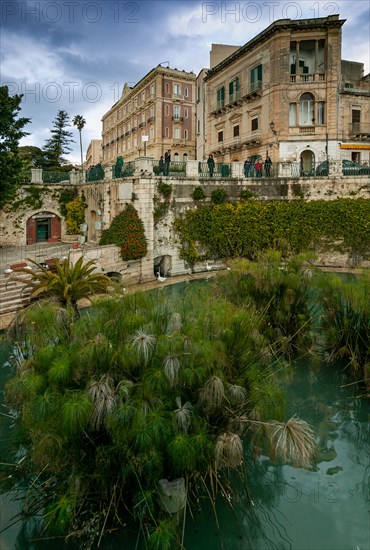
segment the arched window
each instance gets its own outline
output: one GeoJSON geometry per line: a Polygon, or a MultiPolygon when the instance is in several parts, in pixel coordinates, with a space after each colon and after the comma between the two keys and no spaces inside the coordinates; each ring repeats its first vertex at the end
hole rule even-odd
{"type": "Polygon", "coordinates": [[[310,93],[305,93],[300,97],[299,106],[299,126],[310,126],[315,124],[314,111],[314,96],[310,93]]]}
{"type": "Polygon", "coordinates": [[[177,162],[179,161],[179,154],[176,152],[174,155],[174,161],[177,162]]]}
{"type": "Polygon", "coordinates": [[[184,153],[183,158],[184,161],[186,162],[188,159],[188,154],[186,153],[184,153]]]}

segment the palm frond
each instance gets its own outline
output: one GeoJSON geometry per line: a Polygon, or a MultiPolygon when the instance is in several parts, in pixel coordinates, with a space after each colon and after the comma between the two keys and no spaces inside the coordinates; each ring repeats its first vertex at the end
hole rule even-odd
{"type": "Polygon", "coordinates": [[[204,405],[207,411],[211,411],[220,407],[225,396],[225,390],[224,385],[222,381],[218,376],[214,375],[206,381],[200,392],[200,397],[201,401],[204,405]]]}
{"type": "Polygon", "coordinates": [[[188,401],[182,405],[181,402],[181,397],[177,396],[176,399],[177,409],[174,410],[175,421],[178,431],[187,432],[188,429],[191,423],[191,417],[193,408],[192,404],[188,401]]]}
{"type": "Polygon", "coordinates": [[[117,395],[115,391],[113,380],[108,374],[104,374],[99,380],[90,380],[87,386],[86,392],[91,398],[93,405],[93,413],[91,419],[91,424],[93,428],[98,430],[105,421],[107,416],[117,404],[117,395]]]}
{"type": "Polygon", "coordinates": [[[147,332],[143,328],[139,328],[134,334],[131,338],[132,345],[144,359],[145,365],[148,361],[150,352],[153,350],[156,342],[155,336],[147,332]]]}
{"type": "Polygon", "coordinates": [[[169,381],[171,386],[174,386],[178,384],[179,373],[180,367],[180,362],[178,356],[175,354],[171,354],[166,356],[163,364],[165,374],[169,381]]]}
{"type": "Polygon", "coordinates": [[[247,396],[247,392],[245,388],[243,386],[231,384],[227,384],[227,394],[231,403],[233,404],[237,404],[241,405],[245,403],[247,396]]]}
{"type": "Polygon", "coordinates": [[[238,435],[230,432],[226,432],[218,437],[215,448],[215,462],[217,468],[228,467],[234,468],[238,466],[242,463],[243,459],[243,446],[242,441],[238,435]]]}
{"type": "Polygon", "coordinates": [[[310,468],[316,449],[315,435],[309,424],[305,421],[294,416],[285,423],[275,421],[269,422],[270,438],[274,456],[280,456],[283,461],[291,463],[298,468],[310,468]]]}

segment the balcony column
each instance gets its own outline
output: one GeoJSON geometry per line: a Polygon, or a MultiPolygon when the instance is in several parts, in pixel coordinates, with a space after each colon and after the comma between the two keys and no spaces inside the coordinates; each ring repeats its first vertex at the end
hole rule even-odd
{"type": "Polygon", "coordinates": [[[314,70],[315,76],[318,72],[318,56],[319,42],[316,38],[315,43],[315,63],[314,70]]]}

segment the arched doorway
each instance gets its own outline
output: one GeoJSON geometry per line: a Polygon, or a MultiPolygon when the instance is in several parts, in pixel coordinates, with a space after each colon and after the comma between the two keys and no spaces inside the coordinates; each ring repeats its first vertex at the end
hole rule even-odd
{"type": "Polygon", "coordinates": [[[59,242],[61,239],[61,219],[54,213],[41,211],[31,216],[26,223],[26,241],[28,245],[40,242],[50,242],[48,243],[59,242]]]}
{"type": "Polygon", "coordinates": [[[301,175],[304,176],[310,176],[315,174],[315,157],[314,153],[310,150],[305,150],[301,152],[300,159],[301,175]]]}

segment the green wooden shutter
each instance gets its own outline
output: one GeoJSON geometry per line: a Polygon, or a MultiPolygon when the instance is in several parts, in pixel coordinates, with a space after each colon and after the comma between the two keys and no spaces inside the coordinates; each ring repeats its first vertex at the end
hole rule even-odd
{"type": "Polygon", "coordinates": [[[262,64],[260,64],[257,68],[257,79],[258,81],[262,82],[262,64]]]}

